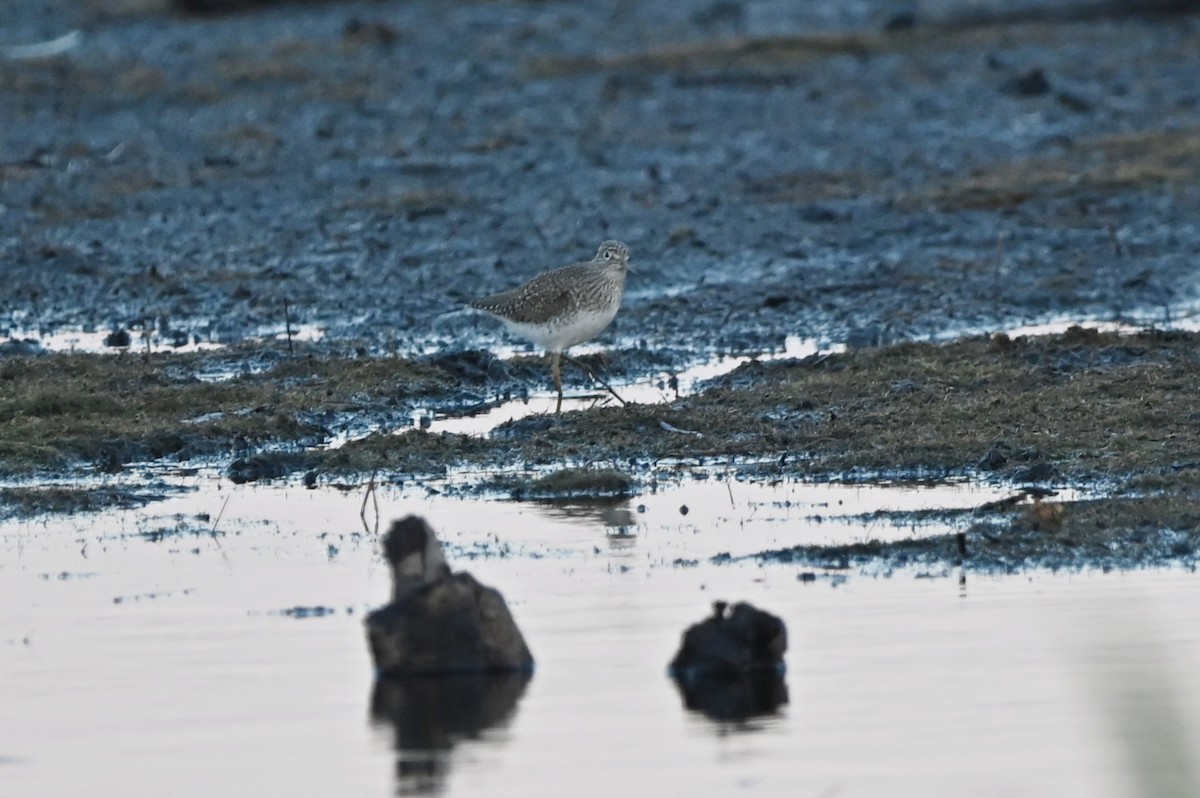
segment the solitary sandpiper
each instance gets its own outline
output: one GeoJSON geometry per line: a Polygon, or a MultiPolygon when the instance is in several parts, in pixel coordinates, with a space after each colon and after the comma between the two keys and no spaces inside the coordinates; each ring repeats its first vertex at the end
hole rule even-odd
{"type": "Polygon", "coordinates": [[[561,412],[562,400],[561,358],[569,347],[592,339],[611,323],[619,309],[629,268],[629,250],[622,242],[611,240],[602,243],[591,261],[576,263],[541,273],[527,282],[512,289],[471,301],[470,305],[501,320],[509,330],[550,352],[552,374],[557,392],[556,414],[561,412]]]}

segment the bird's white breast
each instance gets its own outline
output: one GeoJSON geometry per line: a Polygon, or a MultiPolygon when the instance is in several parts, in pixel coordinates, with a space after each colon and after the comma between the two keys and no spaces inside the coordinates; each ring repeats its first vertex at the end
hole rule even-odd
{"type": "Polygon", "coordinates": [[[545,323],[535,324],[525,323],[502,319],[509,330],[518,335],[526,338],[546,350],[560,352],[571,346],[590,340],[606,328],[613,320],[618,309],[615,304],[611,309],[606,309],[600,312],[585,310],[578,312],[567,322],[555,319],[545,323]]]}

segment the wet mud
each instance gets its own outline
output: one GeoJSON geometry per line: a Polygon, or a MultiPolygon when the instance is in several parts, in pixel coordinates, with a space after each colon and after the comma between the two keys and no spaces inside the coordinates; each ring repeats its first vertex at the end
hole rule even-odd
{"type": "MultiPolygon", "coordinates": [[[[1195,317],[1200,239],[1200,129],[1196,124],[1200,21],[1186,4],[1153,4],[1132,15],[1119,4],[1054,4],[988,16],[946,1],[901,18],[890,3],[804,4],[762,12],[660,3],[269,3],[195,18],[166,0],[39,1],[0,21],[0,339],[0,472],[16,483],[5,496],[6,514],[88,509],[137,499],[89,494],[65,502],[10,492],[56,475],[118,473],[145,463],[215,468],[235,482],[302,478],[306,486],[426,479],[466,468],[486,470],[477,490],[527,497],[610,495],[716,463],[754,480],[973,477],[1023,487],[1095,486],[1103,496],[1058,504],[1053,497],[982,509],[967,533],[970,558],[999,567],[1188,561],[1196,554],[1196,335],[1167,329],[1126,336],[1077,330],[1038,339],[979,334],[1050,318],[1131,318],[1168,328],[1195,317]],[[436,432],[433,419],[470,416],[547,389],[547,360],[531,350],[497,356],[500,330],[463,309],[465,301],[581,257],[610,235],[630,243],[633,268],[624,309],[584,362],[612,382],[659,381],[662,401],[515,418],[482,436],[436,432]],[[708,357],[775,353],[793,335],[850,347],[795,360],[758,360],[683,392],[673,376],[708,357]],[[53,353],[41,342],[67,330],[94,331],[114,354],[53,353]],[[537,481],[565,469],[619,477],[566,486],[537,481]],[[41,52],[16,47],[79,32],[41,52]]],[[[837,551],[763,552],[804,562],[959,562],[957,539],[837,551]]],[[[585,375],[567,369],[568,388],[593,390],[585,375]]]]}
{"type": "MultiPolygon", "coordinates": [[[[800,479],[862,482],[968,478],[1013,485],[1013,496],[964,511],[936,511],[966,530],[966,552],[954,537],[761,552],[758,558],[840,569],[873,560],[890,567],[938,563],[995,569],[1192,562],[1200,545],[1194,397],[1200,366],[1197,333],[1150,331],[1130,336],[1075,328],[1057,336],[970,338],[947,344],[904,344],[773,362],[752,361],[674,402],[612,406],[521,419],[484,436],[429,432],[408,421],[411,400],[450,382],[440,370],[400,359],[302,359],[218,385],[229,394],[213,393],[211,384],[166,378],[160,365],[137,358],[90,355],[9,359],[3,367],[20,371],[62,361],[77,368],[48,369],[15,394],[6,440],[11,452],[37,452],[38,458],[5,461],[25,480],[36,482],[50,465],[62,474],[141,470],[145,462],[122,463],[117,452],[141,453],[176,428],[193,392],[222,397],[192,434],[205,442],[202,457],[194,440],[160,458],[176,467],[221,468],[232,482],[285,479],[340,489],[372,482],[419,485],[461,471],[457,492],[523,500],[577,501],[629,496],[635,487],[709,478],[714,467],[739,478],[765,483],[800,479]],[[128,401],[143,409],[134,426],[107,404],[90,413],[72,397],[72,384],[93,369],[119,382],[128,401]],[[1089,495],[1060,500],[1057,491],[1086,486],[1089,495]],[[56,438],[47,431],[68,424],[77,438],[56,438]],[[327,443],[352,426],[360,433],[332,447],[327,443]],[[411,379],[403,392],[383,374],[411,379]],[[250,452],[236,458],[216,453],[225,448],[250,452]]],[[[73,503],[35,486],[5,489],[14,512],[74,511],[149,499],[125,490],[82,488],[73,503]]],[[[928,519],[920,511],[902,513],[913,524],[928,519]]]]}

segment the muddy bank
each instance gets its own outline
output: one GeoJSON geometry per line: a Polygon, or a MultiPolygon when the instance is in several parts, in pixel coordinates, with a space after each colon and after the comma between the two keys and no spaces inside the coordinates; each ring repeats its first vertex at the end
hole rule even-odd
{"type": "MultiPolygon", "coordinates": [[[[658,405],[613,406],[555,416],[534,416],[503,425],[469,457],[510,463],[607,462],[628,470],[651,469],[655,461],[672,458],[745,458],[758,472],[863,475],[963,473],[975,469],[1018,481],[1099,480],[1187,478],[1197,450],[1192,404],[1197,375],[1196,334],[1149,332],[1127,337],[1075,328],[1064,335],[1039,338],[974,338],[948,344],[906,344],[772,363],[752,362],[707,385],[696,395],[658,405]]],[[[366,469],[398,442],[390,436],[369,436],[330,455],[338,462],[366,469]]]]}
{"type": "MultiPolygon", "coordinates": [[[[778,4],[369,2],[252,4],[242,13],[192,18],[164,0],[33,0],[0,21],[0,339],[0,471],[10,476],[122,471],[132,463],[202,464],[241,482],[305,473],[305,484],[434,476],[456,468],[615,471],[645,485],[667,464],[720,463],[759,479],[975,474],[1020,485],[1100,484],[1120,508],[1064,511],[1061,528],[1089,535],[1106,512],[1122,530],[1187,528],[1196,485],[1194,335],[1158,332],[1125,338],[1084,333],[1028,341],[978,337],[944,346],[905,343],[1058,316],[1127,317],[1167,324],[1195,311],[1200,233],[1200,131],[1197,126],[1200,19],[1179,3],[1074,13],[1037,1],[980,16],[975,5],[946,0],[905,16],[889,2],[778,4]],[[615,380],[659,380],[662,402],[513,420],[487,438],[431,432],[434,417],[471,415],[546,387],[544,357],[497,358],[498,325],[462,312],[463,302],[588,254],[613,235],[631,244],[634,269],[624,307],[589,364],[615,380]],[[849,353],[746,366],[692,394],[679,393],[674,374],[700,357],[778,350],[789,337],[849,344],[849,353]],[[34,354],[47,333],[87,329],[133,346],[117,357],[34,354]],[[218,341],[223,351],[142,355],[137,342],[149,331],[166,347],[218,341]],[[323,333],[285,344],[272,337],[296,326],[323,333]],[[51,40],[53,51],[12,48],[51,40]]],[[[519,482],[502,486],[506,495],[538,495],[519,482]]]]}
{"type": "Polygon", "coordinates": [[[501,425],[488,438],[424,432],[412,410],[429,402],[466,407],[462,396],[517,395],[544,388],[549,377],[543,368],[515,369],[493,358],[352,358],[255,352],[263,368],[202,381],[192,375],[229,353],[162,356],[48,355],[0,359],[0,379],[7,389],[0,403],[6,469],[11,473],[80,466],[117,469],[133,461],[258,454],[286,448],[307,451],[309,467],[348,472],[432,473],[453,465],[608,464],[615,470],[640,474],[667,458],[744,460],[757,473],[824,475],[954,474],[977,470],[1015,481],[1122,481],[1147,489],[1190,478],[1198,462],[1193,401],[1198,372],[1197,333],[1151,331],[1123,336],[1075,328],[1062,335],[1011,339],[1003,335],[939,344],[905,344],[774,362],[752,361],[683,398],[658,404],[609,405],[558,415],[535,415],[501,425]],[[344,445],[327,447],[340,434],[344,445]]]}
{"type": "MultiPolygon", "coordinates": [[[[1195,555],[1200,441],[1195,422],[1194,389],[1200,378],[1200,334],[1150,331],[1125,336],[1075,328],[1062,335],[1013,339],[1003,335],[939,344],[906,344],[775,362],[751,362],[679,400],[533,416],[502,425],[487,437],[428,432],[414,422],[414,401],[457,402],[462,364],[387,358],[281,357],[269,367],[214,383],[185,376],[208,353],[176,357],[48,356],[10,358],[0,363],[0,375],[13,389],[3,401],[5,463],[11,473],[119,470],[130,461],[195,462],[222,469],[233,481],[298,477],[310,487],[371,481],[409,483],[469,467],[477,476],[459,488],[524,499],[628,494],[634,485],[684,478],[715,466],[749,480],[827,479],[874,480],[967,476],[1030,488],[1020,499],[983,506],[958,519],[968,530],[974,563],[995,568],[1058,564],[1127,564],[1186,559],[1195,555]],[[1062,486],[1087,486],[1095,498],[1059,503],[1052,491],[1062,486]]],[[[960,561],[956,541],[933,539],[835,550],[810,549],[763,553],[762,557],[820,565],[870,558],[893,564],[960,561]]],[[[513,382],[508,391],[545,389],[546,373],[535,368],[532,383],[513,382]]],[[[88,495],[58,510],[87,509],[98,498],[88,495]]],[[[56,509],[45,503],[24,506],[26,513],[56,509]]],[[[497,390],[481,377],[479,391],[497,390]]]]}
{"type": "MultiPolygon", "coordinates": [[[[1135,495],[1059,503],[1052,498],[1031,500],[1017,492],[1012,501],[957,513],[937,513],[942,519],[955,515],[964,532],[898,541],[873,541],[844,545],[805,545],[763,551],[744,557],[714,556],[713,562],[724,563],[739,560],[789,564],[832,572],[864,570],[877,576],[902,572],[934,577],[951,575],[953,569],[991,574],[1020,572],[1031,569],[1108,569],[1179,565],[1195,570],[1200,550],[1200,517],[1193,488],[1186,495],[1166,494],[1135,495]]],[[[814,579],[815,572],[802,571],[798,578],[814,579]]]]}

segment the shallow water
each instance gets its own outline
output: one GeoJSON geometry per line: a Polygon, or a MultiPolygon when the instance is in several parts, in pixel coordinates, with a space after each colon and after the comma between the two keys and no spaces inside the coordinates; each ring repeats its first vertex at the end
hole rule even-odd
{"type": "Polygon", "coordinates": [[[1062,334],[1074,326],[1103,333],[1130,335],[1149,329],[1194,332],[1200,330],[1200,304],[1193,301],[1153,310],[1127,311],[1108,318],[1089,314],[1055,314],[1001,328],[990,327],[984,328],[953,329],[936,336],[935,340],[951,340],[967,335],[1002,333],[1012,337],[1032,337],[1062,334]]]}
{"type": "MultiPolygon", "coordinates": [[[[710,353],[678,372],[643,375],[634,379],[614,382],[613,388],[624,402],[644,404],[666,403],[695,392],[704,381],[720,377],[753,360],[767,362],[843,352],[848,346],[844,343],[788,335],[780,349],[751,355],[726,355],[710,353]]],[[[1194,303],[1184,303],[1165,311],[1131,314],[1119,319],[1105,319],[1090,315],[1057,315],[1001,329],[988,328],[952,329],[936,336],[936,340],[952,340],[968,335],[1003,333],[1013,337],[1056,335],[1076,327],[1111,333],[1131,335],[1149,328],[1195,332],[1200,328],[1200,311],[1194,303]]],[[[435,432],[485,436],[504,423],[534,415],[554,412],[558,396],[552,392],[537,392],[529,396],[504,402],[479,414],[459,417],[447,417],[427,408],[417,408],[413,414],[413,423],[435,432]]],[[[614,404],[617,400],[599,384],[591,389],[564,393],[563,410],[586,409],[595,405],[614,404]]],[[[501,359],[527,352],[529,348],[502,346],[494,350],[501,359]]],[[[603,351],[603,347],[593,346],[578,348],[578,353],[603,351]]],[[[575,368],[565,363],[564,369],[575,368]]]]}
{"type": "MultiPolygon", "coordinates": [[[[1143,741],[1167,734],[1193,764],[1200,746],[1200,581],[1180,571],[932,579],[851,574],[802,582],[795,567],[742,561],[715,566],[706,557],[815,538],[871,537],[883,529],[806,520],[820,504],[825,516],[883,506],[982,503],[991,493],[906,486],[893,492],[840,485],[793,485],[768,501],[764,487],[710,480],[635,498],[620,510],[450,498],[415,487],[379,491],[381,517],[423,512],[441,529],[453,562],[503,590],[536,656],[539,668],[512,709],[493,725],[479,730],[420,689],[421,710],[400,720],[371,716],[372,673],[361,625],[365,610],[386,600],[390,586],[373,537],[361,528],[362,491],[238,486],[201,476],[174,480],[196,489],[141,510],[0,524],[0,705],[0,779],[6,795],[375,795],[437,791],[449,795],[608,795],[626,793],[880,796],[977,795],[1184,795],[1161,787],[1138,793],[1147,762],[1118,730],[1133,727],[1143,741]],[[789,626],[788,703],[765,716],[720,721],[687,709],[664,671],[684,627],[702,618],[715,598],[748,600],[783,617],[789,626]],[[395,750],[397,738],[425,745],[395,750]]],[[[1151,764],[1168,773],[1174,765],[1162,745],[1151,747],[1151,764]]]]}
{"type": "MultiPolygon", "coordinates": [[[[622,402],[643,404],[665,403],[693,393],[701,383],[729,373],[740,366],[753,360],[767,361],[808,357],[815,354],[845,351],[845,344],[834,344],[796,336],[787,336],[782,347],[775,351],[760,353],[754,356],[709,354],[701,356],[695,362],[678,372],[643,375],[631,380],[614,381],[611,386],[622,402]]],[[[480,436],[486,435],[503,423],[533,415],[552,413],[556,410],[557,396],[555,392],[539,392],[524,398],[507,401],[476,415],[460,417],[447,417],[425,408],[414,410],[414,424],[421,425],[424,417],[424,426],[433,433],[443,432],[480,436]]],[[[563,410],[585,409],[597,404],[612,404],[619,401],[600,385],[590,391],[564,391],[563,410]]],[[[499,357],[511,357],[515,352],[509,347],[497,353],[499,357]]],[[[601,351],[598,347],[588,348],[580,347],[578,352],[601,351]]],[[[565,363],[563,369],[576,368],[571,363],[565,363]]]]}
{"type": "MultiPolygon", "coordinates": [[[[187,336],[184,343],[176,343],[174,339],[152,330],[148,336],[142,331],[129,331],[130,343],[126,346],[114,346],[107,343],[112,331],[98,330],[63,329],[50,332],[18,328],[9,330],[0,343],[29,341],[46,352],[113,354],[127,351],[165,353],[189,353],[222,349],[229,343],[206,339],[194,334],[187,336]]],[[[314,324],[299,324],[292,327],[290,338],[295,342],[320,340],[324,335],[324,328],[314,324]]],[[[288,340],[287,332],[275,326],[258,328],[245,337],[251,340],[288,340]]]]}

